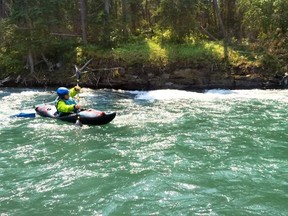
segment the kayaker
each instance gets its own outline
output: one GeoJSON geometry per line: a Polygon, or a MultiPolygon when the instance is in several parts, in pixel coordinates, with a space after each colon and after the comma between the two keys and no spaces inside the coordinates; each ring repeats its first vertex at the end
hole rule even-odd
{"type": "Polygon", "coordinates": [[[81,105],[76,102],[74,98],[80,91],[81,88],[77,85],[69,90],[68,88],[64,87],[59,87],[56,92],[57,92],[58,97],[56,102],[55,104],[57,111],[60,116],[62,115],[66,115],[72,113],[77,112],[77,110],[81,109],[81,105]]]}

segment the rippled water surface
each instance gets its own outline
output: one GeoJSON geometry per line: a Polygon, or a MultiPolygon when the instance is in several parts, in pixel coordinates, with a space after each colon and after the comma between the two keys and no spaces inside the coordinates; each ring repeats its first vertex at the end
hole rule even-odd
{"type": "Polygon", "coordinates": [[[145,92],[134,92],[84,89],[81,94],[80,102],[86,107],[107,111],[117,111],[117,116],[110,124],[103,126],[86,126],[79,128],[70,123],[48,118],[9,118],[10,115],[18,113],[22,110],[33,113],[33,105],[41,103],[45,100],[49,102],[54,100],[55,96],[54,92],[41,89],[0,89],[0,147],[0,215],[143,215],[288,215],[288,90],[212,90],[202,93],[172,90],[161,90],[145,92]]]}

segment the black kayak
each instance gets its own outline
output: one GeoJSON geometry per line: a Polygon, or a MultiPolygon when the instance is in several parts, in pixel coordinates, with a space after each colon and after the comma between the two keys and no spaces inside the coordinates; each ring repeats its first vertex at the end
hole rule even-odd
{"type": "Polygon", "coordinates": [[[56,107],[53,105],[42,104],[44,105],[40,105],[35,108],[37,114],[41,115],[39,116],[54,118],[69,122],[75,123],[79,119],[82,124],[93,125],[102,125],[107,124],[113,120],[115,118],[116,114],[115,112],[110,113],[106,113],[98,110],[93,109],[89,109],[83,110],[77,113],[72,113],[67,115],[61,116],[60,117],[57,113],[56,107]]]}

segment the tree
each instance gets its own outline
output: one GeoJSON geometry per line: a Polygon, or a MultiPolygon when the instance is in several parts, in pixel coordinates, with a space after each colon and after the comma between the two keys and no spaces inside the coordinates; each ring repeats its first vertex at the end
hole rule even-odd
{"type": "Polygon", "coordinates": [[[197,14],[198,14],[197,5],[198,1],[194,0],[162,0],[160,4],[160,8],[158,9],[159,23],[160,28],[165,29],[171,31],[171,39],[178,42],[184,41],[185,37],[189,37],[198,27],[197,14]]]}
{"type": "Polygon", "coordinates": [[[121,0],[122,6],[122,16],[123,34],[124,38],[127,38],[128,34],[127,25],[127,4],[126,0],[121,0]]]}
{"type": "Polygon", "coordinates": [[[258,0],[251,1],[247,0],[239,0],[237,3],[237,9],[239,16],[236,18],[240,19],[243,31],[243,37],[247,37],[254,40],[260,36],[273,34],[279,28],[283,33],[287,32],[288,24],[288,0],[268,0],[264,1],[258,0]]]}
{"type": "Polygon", "coordinates": [[[7,15],[7,10],[5,2],[5,0],[0,0],[0,19],[3,18],[5,18],[7,15]]]}
{"type": "Polygon", "coordinates": [[[86,43],[87,45],[87,34],[86,27],[87,29],[86,24],[86,15],[87,17],[86,10],[86,4],[85,0],[80,0],[80,6],[81,22],[81,27],[82,35],[82,39],[85,45],[86,43]]]}
{"type": "Polygon", "coordinates": [[[222,31],[223,36],[224,40],[223,39],[224,45],[224,59],[225,63],[228,63],[228,37],[226,29],[223,23],[222,18],[220,14],[219,5],[218,7],[218,2],[217,0],[213,0],[213,4],[215,13],[218,20],[219,25],[222,31]]]}

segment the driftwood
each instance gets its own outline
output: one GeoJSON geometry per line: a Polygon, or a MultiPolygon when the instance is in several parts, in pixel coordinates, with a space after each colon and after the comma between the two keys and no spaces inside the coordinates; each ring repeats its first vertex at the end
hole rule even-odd
{"type": "Polygon", "coordinates": [[[122,67],[114,67],[112,68],[105,68],[91,69],[92,72],[99,71],[110,71],[117,70],[120,71],[118,70],[124,71],[126,70],[122,67]]]}
{"type": "Polygon", "coordinates": [[[0,86],[1,86],[6,82],[10,81],[11,77],[10,79],[10,76],[9,76],[1,80],[0,81],[0,86]]]}
{"type": "Polygon", "coordinates": [[[54,64],[53,66],[52,62],[48,61],[48,60],[42,52],[41,56],[42,54],[42,58],[48,67],[50,72],[54,70],[54,64]]]}
{"type": "Polygon", "coordinates": [[[214,36],[202,26],[200,24],[200,28],[202,31],[203,32],[209,36],[212,40],[217,41],[218,39],[214,36]]]}
{"type": "Polygon", "coordinates": [[[86,73],[92,72],[92,75],[88,77],[91,82],[92,83],[96,82],[96,86],[97,88],[100,80],[100,79],[104,78],[105,81],[106,79],[106,83],[108,83],[112,88],[112,85],[110,81],[114,77],[116,77],[120,75],[119,71],[124,72],[125,72],[125,69],[122,67],[115,67],[111,68],[100,68],[94,69],[88,68],[91,70],[83,72],[86,73]],[[94,81],[90,80],[93,79],[94,81]]]}
{"type": "Polygon", "coordinates": [[[60,33],[50,33],[51,35],[60,36],[74,37],[81,37],[81,35],[75,34],[60,33]]]}

